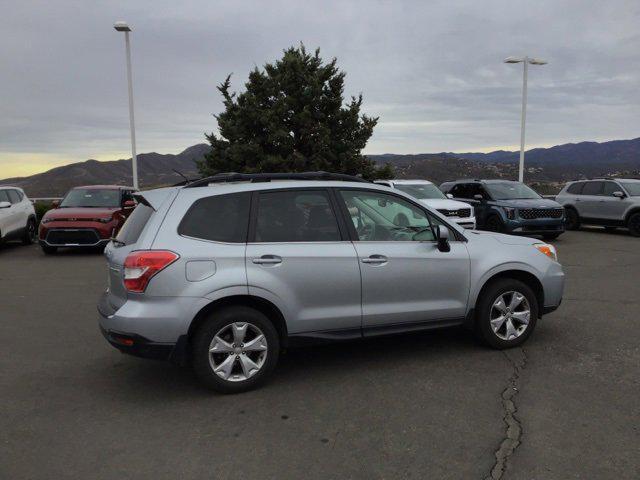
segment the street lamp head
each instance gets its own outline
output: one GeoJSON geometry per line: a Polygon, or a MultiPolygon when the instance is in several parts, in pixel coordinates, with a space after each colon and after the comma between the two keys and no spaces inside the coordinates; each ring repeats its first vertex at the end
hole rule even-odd
{"type": "Polygon", "coordinates": [[[520,57],[516,57],[510,56],[511,57],[507,57],[504,61],[504,63],[512,63],[510,64],[516,63],[520,63],[524,61],[524,58],[520,57]]]}
{"type": "Polygon", "coordinates": [[[120,32],[129,32],[132,30],[131,29],[128,24],[124,21],[116,21],[114,25],[115,30],[119,31],[120,32]]]}
{"type": "Polygon", "coordinates": [[[528,59],[528,61],[530,64],[537,65],[544,65],[548,63],[547,61],[540,59],[530,58],[532,59],[528,59]]]}

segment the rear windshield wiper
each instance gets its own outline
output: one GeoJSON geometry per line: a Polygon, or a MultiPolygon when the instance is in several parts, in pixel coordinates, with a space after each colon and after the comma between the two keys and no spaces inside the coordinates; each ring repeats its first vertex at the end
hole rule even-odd
{"type": "Polygon", "coordinates": [[[126,246],[126,243],[113,237],[109,239],[112,242],[117,246],[126,246]]]}

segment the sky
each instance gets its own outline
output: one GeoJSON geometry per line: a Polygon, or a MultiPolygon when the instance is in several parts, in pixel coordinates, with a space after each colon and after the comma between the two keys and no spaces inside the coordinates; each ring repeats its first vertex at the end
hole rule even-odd
{"type": "Polygon", "coordinates": [[[365,154],[486,151],[519,148],[522,66],[503,64],[504,57],[529,55],[549,61],[547,65],[530,67],[527,118],[527,148],[590,140],[599,141],[640,137],[640,2],[636,0],[486,0],[354,1],[236,0],[71,1],[0,0],[3,22],[0,32],[0,178],[33,174],[56,166],[86,159],[108,160],[131,157],[123,34],[113,30],[114,21],[125,20],[134,28],[131,35],[137,143],[138,152],[176,153],[204,140],[205,133],[217,130],[214,116],[223,106],[216,86],[231,72],[233,89],[243,91],[249,70],[276,60],[285,48],[303,42],[310,50],[320,47],[323,58],[337,57],[339,67],[346,72],[346,94],[364,96],[363,112],[380,118],[365,154]]]}

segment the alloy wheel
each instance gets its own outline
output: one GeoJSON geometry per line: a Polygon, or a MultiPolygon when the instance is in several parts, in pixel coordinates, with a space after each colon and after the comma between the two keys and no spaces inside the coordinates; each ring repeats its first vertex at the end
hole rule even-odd
{"type": "Polygon", "coordinates": [[[494,301],[490,311],[490,325],[495,335],[500,339],[508,341],[517,338],[525,332],[529,324],[531,313],[531,309],[527,298],[521,293],[517,291],[509,291],[501,294],[494,301]]]}
{"type": "Polygon", "coordinates": [[[235,322],[225,326],[215,334],[209,346],[209,362],[212,369],[215,374],[226,381],[235,382],[245,381],[258,373],[264,365],[267,357],[268,345],[266,337],[258,327],[248,322],[235,322]]]}

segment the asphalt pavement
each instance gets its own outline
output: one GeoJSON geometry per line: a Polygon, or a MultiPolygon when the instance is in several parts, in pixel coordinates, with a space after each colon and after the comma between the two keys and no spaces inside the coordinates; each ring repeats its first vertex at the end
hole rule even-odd
{"type": "Polygon", "coordinates": [[[259,390],[233,396],[218,395],[202,389],[188,368],[122,355],[105,342],[98,329],[95,305],[108,277],[104,260],[98,253],[63,252],[45,257],[36,246],[7,245],[0,249],[0,479],[122,479],[126,478],[173,479],[475,479],[495,478],[516,479],[640,479],[640,240],[622,231],[614,234],[595,229],[564,234],[555,244],[567,274],[565,297],[560,310],[545,317],[524,347],[503,352],[487,349],[459,329],[294,350],[285,353],[270,383],[259,390]]]}

